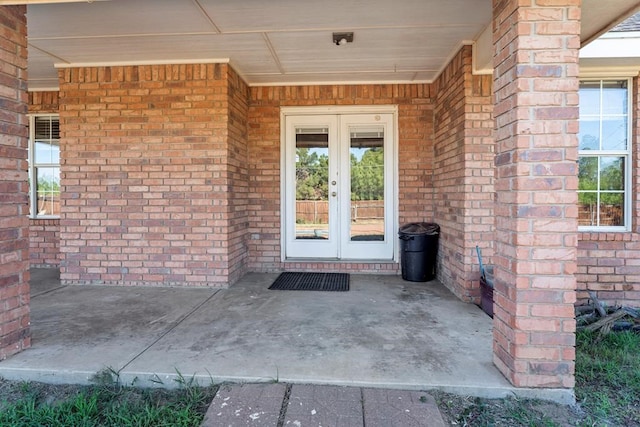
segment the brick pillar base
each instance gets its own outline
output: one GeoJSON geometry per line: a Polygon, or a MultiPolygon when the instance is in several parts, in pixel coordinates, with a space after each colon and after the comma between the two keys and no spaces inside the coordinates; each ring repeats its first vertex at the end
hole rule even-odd
{"type": "Polygon", "coordinates": [[[494,81],[496,133],[496,237],[494,262],[496,267],[494,334],[494,362],[509,380],[517,387],[572,388],[574,384],[575,332],[574,312],[577,233],[577,180],[578,58],[580,22],[580,0],[494,0],[494,81]]]}

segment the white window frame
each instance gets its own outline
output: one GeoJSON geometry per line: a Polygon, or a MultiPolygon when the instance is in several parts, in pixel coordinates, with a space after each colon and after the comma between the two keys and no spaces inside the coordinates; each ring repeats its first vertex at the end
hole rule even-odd
{"type": "MultiPolygon", "coordinates": [[[[600,82],[601,88],[603,82],[618,81],[627,81],[627,145],[626,150],[578,150],[578,159],[582,157],[624,157],[624,211],[624,224],[621,226],[579,226],[578,230],[582,232],[627,232],[631,231],[632,223],[632,157],[632,148],[633,142],[632,133],[634,116],[633,105],[633,80],[627,76],[621,77],[608,76],[604,77],[598,77],[580,78],[580,85],[583,82],[600,82]]],[[[599,109],[599,113],[602,121],[602,97],[601,104],[599,109]]],[[[598,220],[600,217],[598,202],[598,220]]],[[[600,141],[602,141],[602,136],[600,134],[600,141]]],[[[599,132],[602,134],[602,127],[599,132]]]]}
{"type": "Polygon", "coordinates": [[[60,161],[57,163],[35,162],[35,124],[36,118],[46,117],[52,119],[57,119],[59,124],[59,114],[47,113],[42,114],[28,114],[29,124],[28,153],[28,168],[30,186],[29,191],[29,198],[30,202],[29,209],[29,218],[34,219],[59,219],[61,215],[39,215],[37,211],[37,182],[36,171],[38,167],[57,167],[60,171],[60,161]]]}

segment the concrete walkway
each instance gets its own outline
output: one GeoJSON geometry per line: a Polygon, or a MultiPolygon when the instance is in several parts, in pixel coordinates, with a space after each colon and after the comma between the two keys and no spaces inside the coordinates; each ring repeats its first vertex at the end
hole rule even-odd
{"type": "Polygon", "coordinates": [[[267,289],[277,274],[249,274],[229,290],[90,286],[61,286],[56,270],[32,270],[32,348],[0,363],[0,376],[15,380],[33,380],[54,383],[88,383],[97,372],[107,369],[118,373],[120,381],[125,384],[173,387],[181,375],[207,385],[212,382],[316,384],[409,390],[438,389],[453,393],[495,398],[508,396],[537,397],[569,403],[574,400],[571,391],[518,389],[511,386],[492,363],[492,320],[477,307],[460,301],[438,282],[420,283],[406,282],[396,276],[351,275],[351,290],[347,292],[272,291],[267,289]]]}

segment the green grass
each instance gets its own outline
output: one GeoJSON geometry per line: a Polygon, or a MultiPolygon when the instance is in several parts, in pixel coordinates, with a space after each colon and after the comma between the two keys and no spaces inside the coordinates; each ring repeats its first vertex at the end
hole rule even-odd
{"type": "Polygon", "coordinates": [[[584,425],[640,425],[640,335],[632,332],[619,332],[602,335],[596,333],[580,332],[577,336],[576,367],[576,398],[587,414],[584,425]]]}
{"type": "MultiPolygon", "coordinates": [[[[579,332],[577,336],[576,361],[576,395],[579,407],[575,408],[540,401],[524,399],[484,399],[433,392],[442,411],[452,423],[461,426],[514,426],[537,427],[568,426],[640,426],[640,335],[629,332],[617,332],[602,336],[596,333],[579,332]]],[[[187,380],[178,371],[177,390],[126,387],[120,384],[118,372],[106,369],[94,375],[94,386],[53,386],[37,383],[17,383],[0,380],[0,426],[53,426],[199,426],[218,387],[198,387],[193,378],[187,380]]]]}
{"type": "Polygon", "coordinates": [[[11,396],[11,402],[6,399],[0,403],[0,425],[13,427],[28,426],[73,426],[77,427],[102,426],[199,426],[217,388],[213,386],[207,387],[197,387],[194,382],[183,380],[178,389],[173,390],[126,387],[116,383],[71,388],[71,392],[67,393],[59,386],[49,386],[37,383],[3,383],[2,387],[10,387],[12,390],[4,390],[3,396],[11,396]]]}
{"type": "Polygon", "coordinates": [[[535,400],[511,398],[507,399],[484,399],[469,397],[463,397],[437,392],[435,396],[441,410],[454,425],[479,427],[486,426],[536,426],[573,426],[588,427],[613,426],[640,427],[640,334],[629,332],[616,332],[601,336],[597,333],[579,332],[576,337],[576,385],[575,390],[578,406],[570,407],[535,400]]]}

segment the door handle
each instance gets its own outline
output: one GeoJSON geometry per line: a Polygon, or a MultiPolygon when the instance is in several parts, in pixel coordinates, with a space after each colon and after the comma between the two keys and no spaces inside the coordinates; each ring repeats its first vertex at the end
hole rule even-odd
{"type": "Polygon", "coordinates": [[[336,197],[337,193],[335,191],[331,193],[332,197],[336,197]]]}

